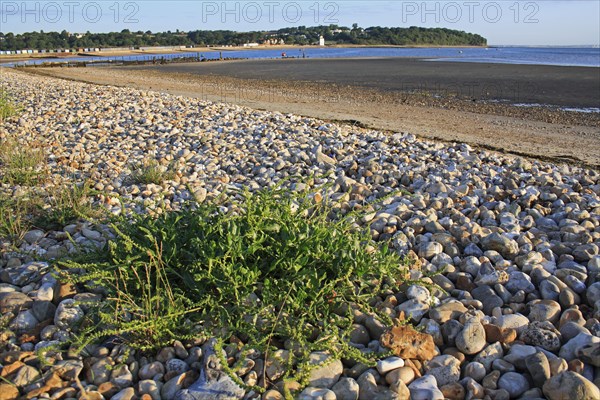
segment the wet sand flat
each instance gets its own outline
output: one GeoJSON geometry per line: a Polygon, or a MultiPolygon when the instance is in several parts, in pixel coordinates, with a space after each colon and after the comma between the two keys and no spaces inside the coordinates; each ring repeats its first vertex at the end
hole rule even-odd
{"type": "Polygon", "coordinates": [[[505,100],[515,103],[535,103],[571,107],[600,107],[600,68],[527,65],[495,64],[431,61],[409,58],[368,58],[364,59],[312,59],[248,60],[241,62],[175,64],[147,67],[160,71],[204,75],[220,75],[244,79],[276,79],[319,82],[366,87],[387,91],[425,91],[441,95],[451,95],[478,100],[505,100]]]}

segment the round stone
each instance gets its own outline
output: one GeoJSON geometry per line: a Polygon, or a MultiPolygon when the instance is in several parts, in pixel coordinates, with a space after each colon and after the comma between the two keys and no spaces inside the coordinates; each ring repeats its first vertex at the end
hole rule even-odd
{"type": "Polygon", "coordinates": [[[67,330],[71,330],[76,329],[81,321],[83,320],[84,314],[83,310],[76,304],[75,300],[71,299],[66,299],[61,302],[57,308],[54,318],[54,324],[61,329],[67,330]]]}
{"type": "Polygon", "coordinates": [[[465,376],[469,377],[473,379],[478,382],[482,382],[480,381],[485,377],[486,373],[486,369],[484,365],[478,362],[471,362],[466,365],[465,370],[465,376]]]}
{"type": "Polygon", "coordinates": [[[476,354],[480,351],[487,345],[485,331],[481,323],[476,318],[471,318],[464,326],[462,330],[456,338],[456,347],[465,354],[470,355],[476,354]]]}
{"type": "Polygon", "coordinates": [[[529,389],[529,384],[526,378],[522,374],[514,372],[507,372],[501,376],[498,382],[498,387],[505,390],[509,393],[511,398],[516,398],[518,397],[529,389]]]}

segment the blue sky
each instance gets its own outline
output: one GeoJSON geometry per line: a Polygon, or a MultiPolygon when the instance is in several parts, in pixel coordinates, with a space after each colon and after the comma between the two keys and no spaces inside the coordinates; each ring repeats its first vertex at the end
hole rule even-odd
{"type": "Polygon", "coordinates": [[[222,29],[243,31],[276,29],[284,27],[303,25],[307,26],[336,24],[347,26],[357,23],[362,27],[375,26],[411,26],[444,27],[482,34],[493,45],[600,45],[600,0],[588,0],[486,1],[467,0],[445,1],[358,1],[316,1],[259,0],[255,1],[189,1],[147,0],[135,1],[103,0],[10,1],[0,0],[0,31],[18,33],[35,30],[81,32],[100,32],[119,31],[123,29],[161,31],[171,30],[222,29]]]}

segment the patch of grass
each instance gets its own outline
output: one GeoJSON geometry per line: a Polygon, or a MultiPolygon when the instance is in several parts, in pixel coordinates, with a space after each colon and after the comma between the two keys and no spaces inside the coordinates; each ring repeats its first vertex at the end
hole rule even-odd
{"type": "MultiPolygon", "coordinates": [[[[117,336],[139,348],[155,348],[190,335],[205,337],[216,336],[226,343],[234,336],[242,339],[247,345],[268,355],[286,341],[296,344],[286,375],[304,380],[307,362],[310,351],[328,350],[336,356],[373,363],[378,354],[365,355],[347,344],[353,321],[350,304],[364,312],[379,313],[370,306],[374,296],[390,287],[397,288],[407,272],[403,260],[384,245],[379,247],[372,242],[367,231],[357,231],[348,217],[331,220],[332,207],[316,201],[311,193],[294,194],[282,189],[270,189],[255,194],[245,193],[234,211],[223,214],[216,205],[204,204],[183,211],[166,213],[157,217],[137,216],[133,223],[125,221],[114,226],[118,238],[108,243],[108,249],[86,260],[63,261],[61,265],[68,270],[83,268],[87,273],[77,278],[65,272],[65,278],[78,283],[93,282],[108,291],[108,296],[93,319],[88,320],[80,337],[81,346],[106,336],[117,336]]],[[[391,322],[383,315],[378,315],[384,322],[391,322]]]]}
{"type": "Polygon", "coordinates": [[[34,222],[35,226],[48,230],[61,228],[79,219],[83,219],[87,220],[101,218],[104,213],[100,208],[92,206],[92,200],[95,193],[89,181],[79,184],[74,184],[68,187],[64,186],[52,188],[43,200],[43,204],[39,209],[34,222]]]}
{"type": "Polygon", "coordinates": [[[5,119],[17,115],[20,111],[20,107],[17,105],[6,91],[0,88],[0,123],[2,123],[5,119]]]}
{"type": "Polygon", "coordinates": [[[13,243],[18,245],[27,231],[33,228],[52,230],[60,229],[69,224],[81,219],[88,220],[101,218],[106,216],[105,210],[92,204],[92,197],[95,193],[88,182],[82,184],[70,186],[61,186],[48,189],[44,192],[29,190],[23,195],[17,198],[4,194],[0,194],[0,239],[6,239],[13,243]]]}
{"type": "Polygon", "coordinates": [[[28,199],[16,199],[7,195],[2,194],[0,197],[0,239],[6,239],[13,243],[20,243],[22,240],[24,235],[31,227],[30,215],[33,210],[31,203],[28,199]]]}
{"type": "Polygon", "coordinates": [[[0,180],[5,183],[32,186],[40,182],[43,178],[45,174],[44,166],[46,158],[42,148],[36,145],[24,144],[12,139],[8,139],[0,142],[0,180]]]}
{"type": "Polygon", "coordinates": [[[129,166],[131,170],[130,181],[136,184],[160,184],[175,177],[175,172],[172,165],[166,166],[162,166],[157,160],[151,159],[145,159],[142,161],[137,163],[133,163],[129,166]]]}

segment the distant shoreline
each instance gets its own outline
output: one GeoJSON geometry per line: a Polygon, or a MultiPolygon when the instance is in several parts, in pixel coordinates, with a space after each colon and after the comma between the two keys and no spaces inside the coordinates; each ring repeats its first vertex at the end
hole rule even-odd
{"type": "Polygon", "coordinates": [[[271,49],[275,50],[280,49],[301,49],[308,48],[312,49],[327,48],[451,48],[485,48],[491,46],[478,46],[460,45],[456,46],[440,45],[387,45],[383,44],[379,45],[364,45],[342,44],[337,45],[328,45],[324,46],[306,45],[282,45],[260,46],[246,47],[242,46],[222,47],[211,47],[211,49],[222,51],[229,50],[267,50],[271,49]]]}
{"type": "Polygon", "coordinates": [[[95,63],[116,62],[136,63],[136,59],[146,63],[155,59],[160,60],[163,56],[167,62],[214,61],[224,60],[300,58],[304,59],[345,58],[420,58],[428,61],[443,62],[524,65],[554,66],[596,68],[600,67],[600,55],[594,47],[565,47],[555,52],[553,47],[473,46],[433,46],[359,45],[311,46],[285,45],[218,47],[172,48],[157,47],[132,50],[126,49],[97,52],[31,54],[16,56],[0,55],[0,65],[11,64],[7,67],[32,65],[30,64],[57,66],[69,63],[82,63],[91,64],[95,63]],[[573,58],[566,58],[560,54],[564,51],[573,51],[573,58]]]}
{"type": "Polygon", "coordinates": [[[51,58],[62,59],[67,59],[85,56],[94,57],[112,57],[142,55],[153,55],[183,53],[212,52],[237,51],[244,50],[275,50],[298,49],[349,48],[485,48],[490,46],[470,46],[466,45],[458,46],[426,45],[359,45],[343,44],[341,45],[327,45],[323,47],[312,45],[262,45],[250,47],[238,46],[199,47],[189,48],[178,48],[166,49],[162,47],[139,49],[132,50],[128,49],[108,51],[89,52],[75,53],[56,55],[58,53],[43,53],[19,55],[0,55],[0,62],[12,62],[51,58]]]}

